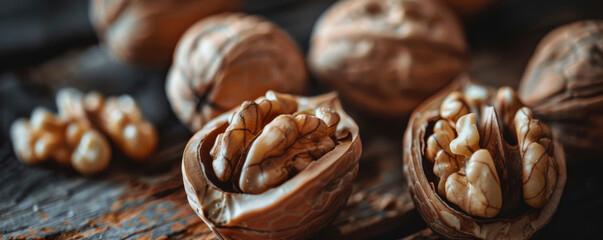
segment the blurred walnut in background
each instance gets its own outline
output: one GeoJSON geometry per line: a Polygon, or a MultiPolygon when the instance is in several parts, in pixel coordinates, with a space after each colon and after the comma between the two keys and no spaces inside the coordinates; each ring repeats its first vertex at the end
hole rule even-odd
{"type": "Polygon", "coordinates": [[[459,22],[454,13],[438,2],[427,0],[352,0],[338,2],[326,12],[317,23],[314,29],[309,57],[310,66],[314,73],[340,93],[346,100],[368,112],[382,116],[397,117],[407,115],[423,100],[450,82],[465,66],[466,45],[463,31],[459,22]]]}
{"type": "Polygon", "coordinates": [[[174,56],[174,60],[167,79],[166,88],[168,98],[175,113],[190,129],[195,131],[201,128],[206,122],[240,104],[246,100],[252,100],[262,95],[268,90],[274,90],[279,92],[301,94],[305,92],[306,87],[307,73],[302,54],[294,41],[284,32],[271,23],[258,16],[248,16],[238,13],[214,16],[200,21],[188,30],[180,41],[174,56]]]}
{"type": "Polygon", "coordinates": [[[140,1],[128,0],[92,0],[90,4],[90,17],[98,36],[115,56],[130,63],[141,65],[166,66],[172,59],[173,52],[178,40],[187,29],[198,20],[211,15],[228,11],[237,11],[240,7],[240,2],[236,0],[168,0],[156,1],[144,0],[140,1]]]}
{"type": "Polygon", "coordinates": [[[548,34],[539,44],[525,72],[519,88],[519,94],[523,101],[534,110],[534,113],[548,123],[559,138],[570,149],[586,149],[602,151],[603,147],[603,21],[582,21],[560,27],[548,34]]]}

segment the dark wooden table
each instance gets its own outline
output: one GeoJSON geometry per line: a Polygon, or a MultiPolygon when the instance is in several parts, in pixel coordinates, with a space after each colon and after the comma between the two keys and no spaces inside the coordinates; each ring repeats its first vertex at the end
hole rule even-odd
{"type": "MultiPolygon", "coordinates": [[[[163,88],[167,69],[140,69],[120,63],[98,46],[87,18],[87,2],[79,0],[60,0],[50,4],[43,0],[26,0],[17,2],[0,1],[0,67],[0,190],[0,240],[9,239],[210,239],[216,238],[188,205],[181,180],[180,165],[182,151],[191,134],[177,120],[169,108],[163,88]],[[137,164],[116,153],[108,170],[94,177],[84,177],[71,170],[48,164],[32,167],[20,163],[14,155],[8,135],[9,126],[16,118],[28,116],[34,107],[40,105],[54,109],[54,92],[63,86],[74,86],[84,91],[94,89],[108,94],[127,93],[133,95],[140,103],[146,116],[159,127],[160,141],[158,152],[145,164],[137,164]]],[[[345,209],[334,222],[318,235],[316,239],[429,239],[436,238],[414,209],[402,171],[402,134],[406,123],[404,119],[394,120],[371,119],[349,110],[360,125],[363,144],[363,153],[354,191],[345,209]]],[[[603,3],[599,1],[531,1],[512,0],[498,3],[483,16],[465,22],[472,50],[472,73],[478,80],[496,86],[516,86],[535,45],[546,32],[559,25],[581,19],[603,18],[603,3]]],[[[603,158],[590,161],[573,160],[568,163],[568,182],[556,216],[537,238],[603,238],[600,229],[603,210],[603,158]]],[[[246,12],[263,15],[287,30],[306,52],[312,26],[317,18],[332,1],[306,0],[246,1],[246,12]]],[[[312,95],[329,90],[314,80],[312,95]]]]}

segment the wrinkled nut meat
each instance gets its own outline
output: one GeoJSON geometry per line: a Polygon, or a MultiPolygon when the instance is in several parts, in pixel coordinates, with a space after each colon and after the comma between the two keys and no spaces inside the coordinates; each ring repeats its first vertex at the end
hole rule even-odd
{"type": "Polygon", "coordinates": [[[240,6],[240,0],[173,0],[151,1],[119,0],[90,0],[90,18],[98,36],[113,54],[120,59],[138,65],[166,66],[171,62],[174,50],[178,41],[182,35],[189,27],[202,18],[218,13],[239,10],[240,6]]]}
{"type": "Polygon", "coordinates": [[[55,115],[43,108],[36,108],[32,113],[31,120],[24,119],[20,119],[14,122],[11,127],[11,137],[15,152],[20,160],[28,164],[37,164],[51,159],[63,165],[72,166],[78,171],[83,174],[92,174],[104,170],[108,165],[110,161],[111,150],[108,142],[104,136],[90,126],[87,122],[76,119],[55,115]]]}
{"type": "Polygon", "coordinates": [[[184,152],[182,169],[185,187],[190,205],[203,220],[220,238],[233,239],[302,239],[312,236],[328,224],[345,205],[352,190],[352,183],[357,173],[361,147],[357,125],[343,110],[335,93],[306,98],[269,91],[266,96],[253,101],[246,101],[238,108],[217,117],[209,122],[191,138],[184,152]]]}
{"type": "Polygon", "coordinates": [[[92,174],[104,170],[110,163],[111,149],[104,132],[128,156],[136,160],[142,160],[147,157],[153,152],[157,142],[157,136],[155,128],[148,121],[143,118],[135,101],[127,95],[105,99],[102,95],[93,92],[85,95],[74,89],[61,89],[57,94],[56,99],[59,114],[55,115],[44,108],[36,108],[32,113],[30,120],[22,119],[15,121],[11,127],[11,137],[16,154],[20,160],[28,164],[37,164],[51,159],[62,165],[71,166],[83,174],[92,174]]]}
{"type": "Polygon", "coordinates": [[[307,75],[304,59],[295,42],[284,32],[271,23],[260,17],[229,13],[207,18],[199,22],[189,29],[183,37],[178,46],[166,85],[167,95],[173,110],[182,122],[186,124],[191,130],[196,131],[213,118],[239,105],[246,100],[252,100],[263,95],[268,90],[290,93],[301,94],[305,92],[307,75]]]}
{"type": "Polygon", "coordinates": [[[587,150],[602,152],[603,148],[603,21],[582,21],[560,27],[547,35],[539,44],[529,63],[519,87],[519,95],[524,102],[533,109],[535,115],[547,123],[555,134],[572,153],[581,153],[587,150]]]}
{"type": "Polygon", "coordinates": [[[351,0],[336,2],[320,19],[314,28],[309,56],[309,65],[314,74],[340,93],[345,100],[367,112],[387,117],[407,116],[422,101],[442,88],[457,76],[466,66],[465,56],[467,48],[462,27],[452,11],[437,1],[425,0],[351,0]]]}
{"type": "Polygon", "coordinates": [[[566,174],[563,150],[546,125],[535,118],[531,110],[523,105],[513,89],[504,86],[496,91],[461,78],[418,107],[411,117],[404,139],[404,172],[408,180],[415,205],[429,226],[436,232],[450,238],[494,238],[527,239],[549,222],[557,208],[565,183],[566,174]]]}
{"type": "Polygon", "coordinates": [[[74,89],[69,88],[60,90],[57,94],[57,103],[60,114],[74,118],[86,119],[101,130],[131,159],[141,161],[146,159],[154,150],[158,140],[157,133],[153,125],[144,118],[138,105],[132,97],[127,95],[106,98],[99,93],[95,92],[91,92],[85,95],[74,89]]]}

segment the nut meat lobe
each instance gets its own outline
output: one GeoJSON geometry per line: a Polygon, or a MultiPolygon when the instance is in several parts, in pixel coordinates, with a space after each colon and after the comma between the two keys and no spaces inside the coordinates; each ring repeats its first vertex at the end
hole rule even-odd
{"type": "Polygon", "coordinates": [[[297,108],[297,104],[295,100],[282,95],[278,96],[270,92],[266,99],[262,99],[258,103],[251,101],[244,102],[231,120],[229,126],[224,133],[219,135],[213,148],[211,154],[214,159],[212,165],[217,177],[220,181],[225,182],[230,180],[243,154],[247,149],[249,145],[267,124],[280,114],[292,114],[297,108]]]}
{"type": "Polygon", "coordinates": [[[550,134],[544,125],[533,118],[532,111],[525,107],[516,112],[515,119],[515,126],[519,140],[519,149],[522,157],[523,169],[523,195],[524,199],[529,206],[538,208],[544,206],[549,199],[554,189],[557,178],[557,168],[553,155],[552,157],[553,147],[550,138],[550,134]]]}
{"type": "Polygon", "coordinates": [[[481,149],[474,153],[468,161],[465,170],[466,174],[455,173],[450,176],[446,182],[446,197],[465,211],[471,215],[489,218],[498,214],[502,206],[502,196],[500,182],[490,153],[487,150],[481,149]]]}
{"type": "Polygon", "coordinates": [[[250,149],[244,164],[239,184],[242,191],[249,193],[260,193],[286,180],[289,175],[295,171],[302,171],[311,161],[316,160],[335,147],[335,143],[328,135],[327,125],[320,118],[304,114],[294,117],[290,115],[281,115],[268,124],[257,138],[250,149]]]}

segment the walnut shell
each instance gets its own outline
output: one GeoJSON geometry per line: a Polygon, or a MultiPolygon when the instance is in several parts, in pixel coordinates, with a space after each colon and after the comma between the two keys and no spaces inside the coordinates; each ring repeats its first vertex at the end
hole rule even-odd
{"type": "MultiPolygon", "coordinates": [[[[297,104],[297,111],[294,115],[282,114],[278,116],[299,116],[320,107],[327,107],[340,116],[336,130],[337,142],[335,148],[313,161],[304,169],[298,172],[286,181],[263,192],[255,194],[245,193],[234,190],[219,180],[212,166],[212,155],[216,140],[228,127],[230,122],[235,121],[235,111],[227,112],[212,120],[193,136],[186,147],[183,156],[182,168],[184,184],[190,205],[204,222],[210,227],[215,234],[224,239],[301,239],[310,237],[319,231],[335,218],[345,204],[352,191],[352,184],[356,176],[362,148],[356,123],[344,112],[335,93],[331,93],[315,97],[303,97],[281,94],[288,98],[293,98],[297,104]]],[[[261,139],[258,137],[251,141],[261,139]]]]}
{"type": "Polygon", "coordinates": [[[98,36],[115,56],[130,63],[141,65],[166,66],[171,62],[174,50],[179,39],[186,30],[198,20],[217,13],[237,10],[241,7],[239,0],[223,0],[219,1],[207,0],[173,0],[151,1],[115,0],[90,0],[90,18],[98,36]]]}
{"type": "MultiPolygon", "coordinates": [[[[491,239],[495,238],[510,239],[528,239],[548,224],[556,211],[566,182],[566,169],[564,153],[562,147],[553,136],[552,141],[554,148],[552,155],[556,164],[557,170],[556,183],[548,200],[541,208],[530,207],[524,203],[510,202],[504,202],[500,213],[488,218],[472,216],[438,194],[436,177],[430,171],[430,164],[425,156],[426,152],[427,138],[431,132],[430,128],[439,117],[440,113],[440,106],[447,96],[454,91],[468,92],[472,91],[475,84],[462,77],[420,105],[412,114],[404,138],[404,173],[408,181],[411,195],[418,211],[430,228],[439,234],[451,239],[472,238],[491,239]],[[504,207],[509,203],[515,205],[510,209],[504,207]]],[[[493,99],[493,90],[482,87],[488,90],[483,94],[476,94],[479,100],[477,106],[488,105],[497,100],[493,99]]],[[[487,135],[491,137],[486,140],[498,145],[502,144],[508,146],[509,142],[508,136],[499,139],[502,135],[487,135]]],[[[510,156],[513,150],[505,147],[502,152],[488,148],[496,159],[495,155],[510,156]]],[[[517,191],[502,186],[503,201],[511,198],[509,191],[517,191]]],[[[510,176],[517,176],[516,172],[501,172],[507,177],[507,183],[510,176]]],[[[497,122],[498,126],[490,129],[497,129],[504,128],[502,119],[497,122]]],[[[509,106],[495,106],[498,110],[505,111],[509,106]]],[[[501,179],[505,180],[497,166],[501,179]]],[[[518,143],[510,143],[514,148],[518,143]]],[[[521,181],[510,184],[521,184],[521,181]]],[[[491,111],[495,108],[487,107],[491,111]]]]}
{"type": "Polygon", "coordinates": [[[312,38],[309,59],[310,68],[318,77],[339,92],[343,98],[367,112],[387,117],[398,117],[407,115],[423,100],[443,87],[457,76],[465,66],[466,45],[463,30],[456,16],[445,6],[436,1],[410,0],[351,0],[338,2],[325,12],[315,26],[312,38]]]}
{"type": "Polygon", "coordinates": [[[172,108],[181,121],[194,131],[198,130],[211,119],[240,104],[245,100],[252,100],[263,95],[268,89],[286,93],[303,94],[306,89],[307,73],[303,57],[297,45],[287,34],[271,23],[260,17],[241,14],[222,14],[201,20],[188,30],[180,41],[174,56],[174,62],[170,70],[166,84],[166,89],[172,108]]]}
{"type": "Polygon", "coordinates": [[[582,21],[559,27],[547,35],[539,44],[529,63],[519,87],[519,94],[523,101],[534,110],[537,115],[549,124],[562,142],[573,149],[585,149],[602,151],[603,147],[603,21],[582,21]]]}

